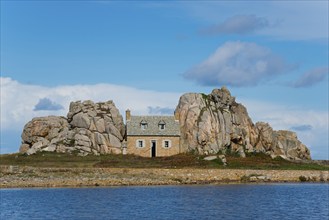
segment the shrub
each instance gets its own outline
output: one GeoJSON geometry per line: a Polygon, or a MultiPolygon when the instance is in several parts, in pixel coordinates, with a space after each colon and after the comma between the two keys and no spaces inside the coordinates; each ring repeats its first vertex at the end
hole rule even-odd
{"type": "Polygon", "coordinates": [[[243,175],[245,176],[242,176],[240,180],[243,182],[246,182],[250,180],[250,176],[249,176],[243,175]]]}
{"type": "Polygon", "coordinates": [[[299,180],[302,182],[306,182],[308,179],[304,176],[299,176],[299,180]]]}

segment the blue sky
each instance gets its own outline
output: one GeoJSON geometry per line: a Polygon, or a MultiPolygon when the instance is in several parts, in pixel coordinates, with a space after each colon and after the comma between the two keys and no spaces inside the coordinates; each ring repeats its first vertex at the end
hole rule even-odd
{"type": "Polygon", "coordinates": [[[253,121],[265,121],[270,123],[274,129],[288,129],[296,131],[298,136],[311,150],[314,159],[328,159],[328,6],[328,1],[180,1],[148,1],[130,2],[108,1],[1,1],[1,153],[15,152],[19,149],[21,131],[25,123],[34,117],[49,115],[66,115],[70,101],[89,99],[96,101],[113,100],[122,113],[126,108],[130,108],[133,114],[157,114],[170,113],[176,106],[180,95],[187,92],[198,92],[209,93],[213,89],[226,85],[237,100],[246,106],[253,121]]]}

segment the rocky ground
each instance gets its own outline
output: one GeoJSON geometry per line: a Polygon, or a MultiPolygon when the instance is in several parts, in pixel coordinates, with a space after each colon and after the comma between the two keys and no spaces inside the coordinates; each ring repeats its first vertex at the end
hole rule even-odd
{"type": "Polygon", "coordinates": [[[115,186],[138,185],[169,185],[192,184],[210,184],[256,182],[302,182],[306,181],[315,182],[329,182],[329,171],[307,170],[253,170],[231,169],[191,169],[187,168],[179,169],[136,168],[45,168],[22,166],[2,165],[0,168],[0,188],[42,187],[72,187],[95,186],[115,186]]]}

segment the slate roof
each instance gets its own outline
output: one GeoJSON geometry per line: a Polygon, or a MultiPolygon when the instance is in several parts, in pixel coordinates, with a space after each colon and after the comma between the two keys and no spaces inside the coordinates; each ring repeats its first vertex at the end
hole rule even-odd
{"type": "Polygon", "coordinates": [[[177,119],[176,121],[174,116],[131,116],[131,119],[126,122],[127,130],[127,136],[180,136],[180,127],[179,122],[177,119]],[[147,127],[144,131],[141,127],[141,122],[145,122],[147,123],[147,127]],[[165,123],[165,129],[161,130],[159,127],[159,123],[161,124],[165,123]]]}

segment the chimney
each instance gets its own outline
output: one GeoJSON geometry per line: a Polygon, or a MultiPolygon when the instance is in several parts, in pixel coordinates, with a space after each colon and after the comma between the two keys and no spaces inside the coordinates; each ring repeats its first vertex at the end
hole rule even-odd
{"type": "Polygon", "coordinates": [[[127,109],[126,112],[126,121],[130,121],[131,119],[131,113],[129,109],[127,109]]]}

